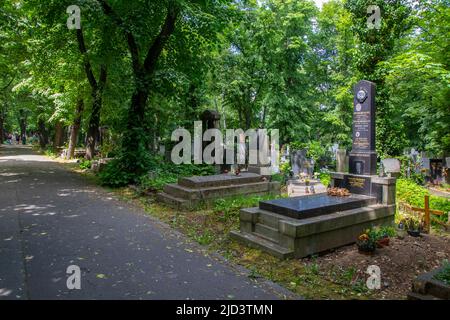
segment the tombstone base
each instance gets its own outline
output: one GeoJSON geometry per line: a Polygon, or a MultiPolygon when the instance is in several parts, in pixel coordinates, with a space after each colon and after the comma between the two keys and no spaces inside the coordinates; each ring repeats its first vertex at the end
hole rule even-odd
{"type": "Polygon", "coordinates": [[[376,198],[378,203],[389,205],[395,204],[396,188],[396,178],[392,177],[379,177],[375,175],[361,175],[332,172],[330,184],[333,187],[346,188],[352,193],[371,196],[376,198]]]}
{"type": "Polygon", "coordinates": [[[267,166],[257,165],[249,165],[247,171],[248,169],[248,172],[257,174],[265,177],[269,177],[273,175],[274,172],[273,171],[271,165],[267,166]]]}
{"type": "Polygon", "coordinates": [[[377,155],[375,151],[367,152],[361,152],[351,151],[349,157],[349,172],[354,174],[367,175],[377,175],[377,155]]]}
{"type": "Polygon", "coordinates": [[[200,205],[214,203],[215,199],[220,199],[237,196],[262,195],[272,194],[276,195],[280,193],[280,183],[275,181],[269,181],[260,175],[246,172],[243,172],[238,175],[228,174],[223,174],[208,176],[197,176],[186,178],[180,178],[177,183],[164,185],[163,192],[158,193],[157,198],[158,201],[179,209],[187,209],[192,210],[198,208],[200,205]]]}

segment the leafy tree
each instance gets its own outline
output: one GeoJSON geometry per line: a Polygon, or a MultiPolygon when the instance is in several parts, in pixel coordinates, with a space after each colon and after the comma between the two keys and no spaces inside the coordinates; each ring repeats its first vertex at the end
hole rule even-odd
{"type": "Polygon", "coordinates": [[[376,138],[377,150],[380,156],[391,155],[398,155],[403,151],[403,147],[406,143],[406,137],[401,119],[401,112],[390,102],[387,87],[385,81],[386,76],[385,70],[377,68],[381,62],[386,61],[394,55],[397,43],[401,37],[408,33],[412,25],[411,12],[412,10],[407,0],[394,0],[390,1],[378,0],[347,0],[344,5],[350,13],[353,24],[351,29],[357,36],[358,45],[354,61],[358,77],[364,79],[375,82],[377,86],[376,103],[377,110],[376,115],[376,138]],[[381,11],[381,25],[379,29],[375,28],[369,28],[367,24],[368,15],[367,12],[368,5],[378,5],[381,11]]]}

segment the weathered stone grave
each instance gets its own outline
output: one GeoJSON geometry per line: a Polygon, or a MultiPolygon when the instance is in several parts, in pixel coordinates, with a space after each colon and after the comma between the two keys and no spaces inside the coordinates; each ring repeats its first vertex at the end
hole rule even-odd
{"type": "Polygon", "coordinates": [[[386,158],[381,161],[385,173],[393,177],[399,177],[400,175],[401,164],[399,160],[394,158],[386,158]]]}
{"type": "Polygon", "coordinates": [[[302,174],[302,173],[307,175],[311,177],[313,175],[314,169],[314,162],[312,159],[308,159],[307,156],[307,150],[302,149],[304,150],[296,150],[292,152],[291,162],[292,170],[294,174],[295,175],[302,174]]]}
{"type": "Polygon", "coordinates": [[[377,225],[390,225],[394,224],[395,204],[395,178],[381,177],[376,176],[375,134],[374,103],[375,85],[367,81],[361,81],[355,87],[354,120],[353,131],[353,149],[350,155],[350,173],[332,173],[331,185],[350,189],[351,195],[347,197],[337,197],[326,194],[321,194],[260,202],[258,207],[240,210],[240,231],[232,231],[230,236],[250,246],[264,250],[280,258],[297,257],[303,257],[355,242],[358,235],[368,228],[377,225]]]}
{"type": "Polygon", "coordinates": [[[348,172],[349,168],[349,156],[347,155],[347,151],[344,149],[338,149],[336,152],[336,171],[339,172],[348,172]]]}
{"type": "Polygon", "coordinates": [[[252,150],[252,146],[249,144],[249,152],[256,152],[257,156],[257,164],[248,164],[248,172],[255,173],[267,177],[269,177],[278,171],[278,168],[272,167],[271,158],[273,151],[273,147],[267,139],[269,139],[267,135],[263,134],[260,130],[258,130],[257,137],[257,141],[258,141],[256,150],[252,150]],[[262,156],[258,150],[264,146],[267,150],[266,149],[267,154],[262,156]]]}
{"type": "Polygon", "coordinates": [[[176,184],[169,184],[164,187],[163,192],[158,194],[157,199],[162,202],[178,208],[192,209],[201,204],[210,202],[220,198],[242,195],[250,195],[279,194],[280,190],[280,182],[272,182],[260,175],[254,173],[242,172],[238,175],[232,174],[222,174],[207,176],[197,176],[186,178],[180,178],[176,184]]]}

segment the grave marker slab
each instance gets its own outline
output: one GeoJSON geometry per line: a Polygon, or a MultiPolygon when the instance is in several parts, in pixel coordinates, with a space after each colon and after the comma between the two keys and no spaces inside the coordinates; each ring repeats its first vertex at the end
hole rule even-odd
{"type": "Polygon", "coordinates": [[[353,174],[368,175],[376,175],[376,164],[377,158],[375,148],[375,84],[366,80],[362,80],[355,85],[354,89],[355,93],[354,98],[353,121],[353,141],[352,150],[349,157],[349,172],[353,174]]]}
{"type": "Polygon", "coordinates": [[[386,158],[388,159],[383,159],[382,162],[384,169],[386,173],[389,173],[396,177],[399,176],[401,167],[401,164],[399,160],[394,158],[386,158]]]}

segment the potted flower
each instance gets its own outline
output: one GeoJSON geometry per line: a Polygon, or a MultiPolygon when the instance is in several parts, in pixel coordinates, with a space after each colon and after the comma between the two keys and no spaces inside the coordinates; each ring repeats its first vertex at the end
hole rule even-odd
{"type": "Polygon", "coordinates": [[[414,237],[416,237],[420,236],[420,234],[423,228],[421,220],[415,217],[410,217],[406,219],[405,220],[405,228],[408,234],[414,237]]]}
{"type": "Polygon", "coordinates": [[[376,243],[375,239],[371,233],[371,232],[367,230],[367,231],[359,236],[357,240],[357,244],[358,250],[360,253],[367,254],[372,254],[376,249],[376,243]]]}
{"type": "Polygon", "coordinates": [[[390,237],[394,236],[396,233],[394,229],[390,227],[381,227],[377,232],[377,239],[376,241],[377,247],[381,248],[387,246],[389,246],[390,242],[390,237]]]}

